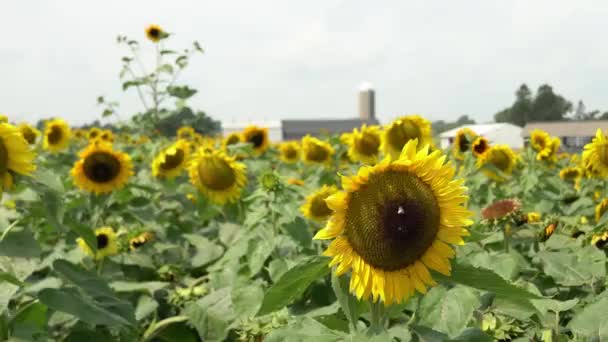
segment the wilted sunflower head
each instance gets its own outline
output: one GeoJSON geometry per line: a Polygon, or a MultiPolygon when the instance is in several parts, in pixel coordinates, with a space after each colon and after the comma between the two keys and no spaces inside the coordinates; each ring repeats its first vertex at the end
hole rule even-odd
{"type": "Polygon", "coordinates": [[[552,222],[554,223],[551,223],[542,230],[539,237],[540,241],[543,242],[547,241],[554,233],[557,227],[557,223],[556,222],[552,222]]]}
{"type": "Polygon", "coordinates": [[[189,167],[190,182],[197,187],[202,194],[206,196],[209,200],[217,204],[223,204],[229,201],[234,202],[240,198],[241,192],[247,181],[246,174],[246,166],[221,151],[200,148],[193,158],[189,167]]]}
{"type": "Polygon", "coordinates": [[[302,138],[302,158],[305,163],[312,164],[323,164],[330,165],[331,163],[332,157],[335,152],[334,148],[328,143],[320,140],[316,138],[309,135],[302,138]]]}
{"type": "Polygon", "coordinates": [[[601,218],[608,210],[608,198],[604,198],[600,203],[596,205],[595,210],[595,215],[596,223],[600,223],[599,222],[601,218]]]}
{"type": "Polygon", "coordinates": [[[158,25],[152,24],[145,28],[146,37],[151,41],[155,43],[160,41],[160,40],[165,38],[169,35],[168,34],[162,30],[162,28],[158,25]]]}
{"type": "Polygon", "coordinates": [[[337,265],[335,272],[340,275],[352,269],[350,290],[360,299],[382,300],[386,305],[405,301],[417,291],[425,294],[428,287],[436,284],[432,278],[429,269],[448,275],[451,271],[450,259],[456,254],[448,244],[463,244],[462,236],[469,235],[463,227],[473,224],[469,217],[473,214],[464,207],[467,197],[463,179],[454,180],[455,169],[449,164],[445,164],[445,157],[438,151],[429,154],[427,146],[418,151],[417,140],[410,140],[397,160],[386,159],[374,166],[362,166],[355,177],[342,177],[342,190],[326,199],[327,205],[333,212],[325,227],[315,235],[315,239],[334,239],[324,254],[333,258],[329,266],[337,265]]]}
{"type": "Polygon", "coordinates": [[[601,129],[598,129],[594,138],[591,143],[585,145],[582,157],[583,157],[583,162],[586,168],[602,178],[608,177],[608,139],[603,133],[601,129]]]}
{"type": "Polygon", "coordinates": [[[33,161],[35,157],[34,153],[30,148],[27,142],[20,131],[14,126],[7,123],[0,123],[0,196],[3,190],[11,187],[13,183],[13,178],[10,172],[26,175],[30,175],[35,168],[33,161]]]}
{"type": "Polygon", "coordinates": [[[155,239],[155,236],[153,232],[144,232],[142,233],[137,235],[129,239],[129,250],[134,251],[149,243],[155,239]]]}
{"type": "Polygon", "coordinates": [[[472,144],[472,149],[471,147],[474,156],[479,157],[483,155],[489,150],[490,146],[488,139],[484,137],[479,137],[474,140],[472,144]]]}
{"type": "Polygon", "coordinates": [[[432,143],[431,123],[429,121],[418,115],[410,115],[399,118],[385,128],[381,148],[385,155],[389,155],[394,158],[397,158],[400,154],[404,146],[411,140],[418,139],[418,148],[420,149],[427,145],[432,143]]]}
{"type": "Polygon", "coordinates": [[[599,249],[604,249],[608,247],[608,230],[604,232],[599,234],[595,234],[592,236],[591,243],[593,245],[599,249]]]}
{"type": "Polygon", "coordinates": [[[542,130],[536,129],[534,129],[531,134],[530,138],[530,142],[533,149],[539,152],[543,150],[550,144],[551,140],[550,135],[546,132],[542,130]]]}
{"type": "Polygon", "coordinates": [[[510,175],[517,162],[517,157],[508,145],[496,145],[489,148],[487,152],[477,159],[477,167],[482,169],[483,172],[489,177],[497,181],[502,181],[506,180],[506,176],[510,175]],[[500,175],[497,171],[496,170],[500,171],[500,175]]]}
{"type": "Polygon", "coordinates": [[[33,145],[36,143],[37,137],[41,134],[40,131],[26,123],[23,123],[18,126],[18,128],[21,133],[23,137],[27,142],[28,144],[33,145]]]}
{"type": "Polygon", "coordinates": [[[455,139],[453,145],[454,156],[460,160],[464,159],[464,154],[472,149],[472,145],[478,135],[472,130],[468,128],[464,128],[457,131],[455,139]]]}
{"type": "Polygon", "coordinates": [[[131,158],[126,154],[122,152],[113,150],[111,145],[98,141],[92,143],[80,153],[80,158],[74,165],[71,171],[71,174],[76,185],[83,190],[96,193],[96,194],[107,193],[122,188],[133,174],[133,168],[131,158]]]}
{"type": "Polygon", "coordinates": [[[359,131],[356,127],[351,134],[350,133],[344,136],[344,141],[348,146],[348,155],[351,161],[358,161],[367,164],[374,164],[377,162],[380,150],[382,140],[381,137],[381,129],[377,126],[368,126],[364,124],[359,131]]]}
{"type": "Polygon", "coordinates": [[[165,178],[170,179],[180,175],[183,170],[187,167],[190,153],[189,143],[184,140],[179,140],[162,151],[155,157],[152,163],[152,170],[153,176],[160,178],[165,178]]]}
{"type": "Polygon", "coordinates": [[[325,222],[330,215],[334,212],[328,207],[325,201],[328,197],[336,193],[338,190],[336,186],[331,186],[323,185],[320,189],[307,196],[304,203],[300,209],[304,216],[310,219],[314,220],[318,222],[325,222]]]}
{"type": "Polygon", "coordinates": [[[577,167],[566,167],[560,171],[559,175],[562,180],[571,182],[575,182],[581,178],[583,174],[583,170],[581,168],[577,167]]]}
{"type": "Polygon", "coordinates": [[[193,127],[189,126],[181,126],[177,131],[177,138],[180,139],[185,139],[190,140],[194,139],[195,135],[197,134],[193,127]]]}
{"type": "Polygon", "coordinates": [[[47,122],[45,128],[44,135],[43,148],[53,153],[56,153],[61,151],[68,147],[71,136],[71,129],[65,121],[61,119],[55,119],[47,122]]]}
{"type": "Polygon", "coordinates": [[[258,154],[262,153],[268,148],[269,144],[268,132],[268,128],[261,128],[257,126],[253,125],[245,128],[242,135],[243,142],[250,143],[253,147],[254,151],[258,154]]]}
{"type": "Polygon", "coordinates": [[[481,211],[481,215],[484,220],[494,221],[506,218],[514,217],[518,213],[521,208],[521,202],[517,199],[502,199],[504,200],[499,200],[491,204],[485,208],[481,211]]]}
{"type": "Polygon", "coordinates": [[[300,147],[297,141],[289,141],[288,142],[284,142],[279,145],[280,158],[283,162],[288,163],[296,163],[300,158],[300,147]]]}
{"type": "Polygon", "coordinates": [[[78,238],[76,241],[81,250],[96,260],[99,260],[109,256],[112,256],[118,254],[119,248],[117,241],[117,235],[111,227],[103,227],[95,230],[97,249],[96,254],[93,251],[82,238],[78,238]]]}

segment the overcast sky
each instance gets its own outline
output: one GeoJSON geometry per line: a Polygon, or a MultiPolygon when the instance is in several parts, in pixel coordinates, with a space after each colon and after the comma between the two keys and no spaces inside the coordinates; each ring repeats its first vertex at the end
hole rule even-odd
{"type": "Polygon", "coordinates": [[[182,80],[200,91],[190,103],[218,119],[245,121],[256,119],[351,117],[357,115],[356,93],[361,82],[370,81],[377,91],[377,111],[381,120],[386,121],[400,114],[419,113],[432,120],[452,120],[465,113],[482,122],[492,120],[493,113],[512,103],[514,90],[524,81],[534,89],[545,82],[573,102],[583,99],[588,109],[608,110],[608,1],[492,1],[488,0],[432,1],[276,0],[210,1],[206,0],[142,1],[109,0],[99,1],[65,0],[0,0],[0,110],[16,121],[61,116],[76,124],[94,120],[100,113],[94,102],[99,94],[118,101],[123,115],[141,110],[134,91],[122,92],[118,75],[124,51],[114,41],[118,33],[142,40],[145,25],[156,23],[175,34],[168,47],[182,48],[194,40],[199,40],[206,53],[195,58],[182,80]]]}

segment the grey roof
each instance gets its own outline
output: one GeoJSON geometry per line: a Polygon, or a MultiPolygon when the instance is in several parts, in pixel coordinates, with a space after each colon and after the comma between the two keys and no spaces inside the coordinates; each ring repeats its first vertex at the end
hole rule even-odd
{"type": "Polygon", "coordinates": [[[591,137],[595,136],[597,129],[601,128],[603,132],[608,132],[608,120],[590,120],[586,121],[560,121],[538,122],[528,122],[524,128],[523,136],[528,137],[534,129],[538,129],[543,130],[554,136],[563,137],[591,137]]]}
{"type": "Polygon", "coordinates": [[[324,133],[333,134],[347,132],[359,127],[364,124],[371,125],[375,125],[379,124],[377,119],[362,120],[358,118],[352,119],[322,119],[300,120],[282,120],[283,138],[297,138],[307,135],[305,134],[317,135],[324,133]]]}

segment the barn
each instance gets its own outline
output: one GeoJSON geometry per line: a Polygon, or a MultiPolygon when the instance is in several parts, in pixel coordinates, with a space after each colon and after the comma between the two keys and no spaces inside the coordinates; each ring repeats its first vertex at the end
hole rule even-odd
{"type": "Polygon", "coordinates": [[[523,131],[522,127],[507,123],[492,123],[488,124],[482,124],[464,125],[444,132],[439,135],[441,148],[445,149],[450,147],[454,140],[458,131],[464,128],[468,128],[479,135],[487,138],[491,144],[505,144],[514,149],[522,149],[524,146],[524,140],[522,135],[523,131]]]}

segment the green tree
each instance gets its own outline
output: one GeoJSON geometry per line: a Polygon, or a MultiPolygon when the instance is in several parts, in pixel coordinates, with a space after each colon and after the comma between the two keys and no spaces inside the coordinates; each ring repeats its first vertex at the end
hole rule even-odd
{"type": "Polygon", "coordinates": [[[572,108],[572,104],[560,95],[555,93],[550,85],[544,84],[540,86],[534,96],[526,84],[522,84],[515,93],[516,98],[513,104],[509,107],[497,112],[494,116],[495,122],[505,122],[512,123],[519,126],[524,126],[527,122],[538,121],[555,121],[566,120],[565,116],[572,108]]]}

